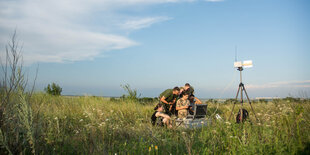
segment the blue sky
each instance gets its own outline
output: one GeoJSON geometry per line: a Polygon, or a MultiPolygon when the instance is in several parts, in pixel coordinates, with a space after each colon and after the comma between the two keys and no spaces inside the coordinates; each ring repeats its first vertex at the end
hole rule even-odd
{"type": "Polygon", "coordinates": [[[88,1],[76,0],[60,1],[62,0],[46,1],[27,0],[13,1],[0,1],[0,51],[3,56],[5,45],[16,27],[19,41],[23,43],[24,60],[30,78],[33,78],[36,66],[40,65],[37,82],[37,91],[42,90],[48,83],[55,82],[63,87],[63,94],[80,95],[121,96],[124,92],[119,85],[128,83],[143,96],[155,97],[166,89],[176,86],[181,86],[188,82],[194,86],[197,96],[205,98],[229,98],[235,95],[239,81],[239,72],[232,67],[235,59],[235,47],[237,46],[238,60],[253,60],[254,67],[243,71],[244,81],[250,97],[283,97],[287,96],[304,97],[310,97],[310,73],[309,69],[310,47],[310,2],[306,0],[143,0],[94,0],[88,1]]]}

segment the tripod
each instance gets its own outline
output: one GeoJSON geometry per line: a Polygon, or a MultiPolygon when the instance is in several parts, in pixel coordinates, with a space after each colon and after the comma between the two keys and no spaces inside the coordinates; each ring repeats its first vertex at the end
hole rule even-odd
{"type": "MultiPolygon", "coordinates": [[[[243,83],[242,82],[242,75],[243,67],[238,67],[238,69],[236,70],[240,71],[240,82],[238,90],[236,96],[234,104],[229,118],[229,121],[231,117],[236,103],[239,95],[239,91],[240,92],[241,102],[240,100],[242,108],[243,106],[244,101],[243,98],[243,92],[244,92],[249,103],[252,111],[253,111],[254,115],[256,119],[257,122],[258,120],[254,111],[253,107],[252,107],[250,98],[249,98],[246,90],[243,83]]],[[[244,121],[242,120],[243,118],[243,110],[241,107],[241,118],[240,122],[244,121]]]]}

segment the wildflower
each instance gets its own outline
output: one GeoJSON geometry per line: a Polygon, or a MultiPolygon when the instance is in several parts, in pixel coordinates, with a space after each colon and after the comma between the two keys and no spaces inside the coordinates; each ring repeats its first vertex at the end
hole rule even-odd
{"type": "Polygon", "coordinates": [[[53,118],[56,120],[59,118],[57,117],[53,118]]]}
{"type": "Polygon", "coordinates": [[[155,150],[158,150],[158,148],[156,144],[155,146],[155,150]]]}
{"type": "Polygon", "coordinates": [[[80,122],[84,121],[82,120],[84,119],[80,119],[80,122]]]}
{"type": "Polygon", "coordinates": [[[151,147],[149,147],[149,153],[151,151],[151,147]]]}
{"type": "Polygon", "coordinates": [[[225,122],[225,124],[231,125],[231,123],[229,122],[225,122]]]}

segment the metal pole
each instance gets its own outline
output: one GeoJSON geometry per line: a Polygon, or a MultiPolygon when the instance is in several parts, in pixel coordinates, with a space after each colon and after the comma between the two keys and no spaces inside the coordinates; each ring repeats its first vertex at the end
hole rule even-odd
{"type": "Polygon", "coordinates": [[[258,121],[256,114],[254,111],[254,110],[251,104],[250,98],[249,98],[247,93],[245,87],[243,86],[244,91],[249,102],[251,108],[257,121],[258,121]]]}
{"type": "Polygon", "coordinates": [[[240,85],[238,88],[238,89],[235,99],[233,107],[230,115],[228,120],[230,120],[234,109],[235,105],[237,101],[240,89],[240,85]]]}
{"type": "Polygon", "coordinates": [[[240,86],[238,87],[241,87],[241,119],[240,120],[242,123],[243,119],[243,101],[244,103],[243,98],[243,94],[244,88],[243,90],[242,76],[242,72],[243,68],[241,68],[240,71],[240,86]]]}
{"type": "Polygon", "coordinates": [[[243,68],[241,67],[239,68],[240,74],[240,83],[242,83],[242,72],[243,68]]]}

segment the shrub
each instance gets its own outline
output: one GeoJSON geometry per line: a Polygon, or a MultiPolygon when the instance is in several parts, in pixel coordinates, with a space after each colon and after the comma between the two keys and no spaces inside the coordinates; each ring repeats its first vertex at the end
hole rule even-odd
{"type": "Polygon", "coordinates": [[[61,95],[62,89],[58,84],[53,83],[50,85],[49,83],[48,86],[44,89],[46,93],[52,95],[57,96],[61,95]]]}
{"type": "Polygon", "coordinates": [[[141,97],[141,94],[138,96],[137,90],[136,89],[132,89],[129,84],[125,84],[127,85],[121,85],[121,86],[127,93],[127,95],[125,95],[125,94],[121,96],[121,99],[125,100],[124,99],[135,101],[139,100],[138,99],[140,95],[141,97]]]}

